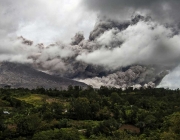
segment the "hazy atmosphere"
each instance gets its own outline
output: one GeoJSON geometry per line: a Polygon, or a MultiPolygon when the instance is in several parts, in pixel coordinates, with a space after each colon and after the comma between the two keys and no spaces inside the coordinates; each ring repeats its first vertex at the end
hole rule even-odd
{"type": "Polygon", "coordinates": [[[179,35],[180,22],[179,11],[180,1],[176,0],[124,0],[75,0],[53,0],[49,1],[37,0],[0,0],[0,61],[2,61],[32,65],[36,69],[45,73],[58,76],[76,80],[91,85],[95,87],[99,87],[103,85],[119,87],[152,85],[160,87],[179,88],[180,68],[180,33],[179,35]]]}

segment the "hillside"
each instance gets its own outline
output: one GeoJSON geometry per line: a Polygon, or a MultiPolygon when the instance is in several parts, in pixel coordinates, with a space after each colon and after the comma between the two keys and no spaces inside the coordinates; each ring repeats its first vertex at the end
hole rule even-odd
{"type": "Polygon", "coordinates": [[[43,87],[47,89],[50,88],[64,89],[68,87],[69,85],[78,86],[82,86],[82,87],[86,86],[86,84],[79,82],[74,81],[66,78],[55,76],[50,75],[37,70],[30,66],[31,65],[26,64],[12,63],[8,62],[4,62],[0,64],[0,86],[3,87],[6,85],[11,85],[9,86],[17,88],[20,87],[28,88],[30,89],[38,87],[43,87]]]}

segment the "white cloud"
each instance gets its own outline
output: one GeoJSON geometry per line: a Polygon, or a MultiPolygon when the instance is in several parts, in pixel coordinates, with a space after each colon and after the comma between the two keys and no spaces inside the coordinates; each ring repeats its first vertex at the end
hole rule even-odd
{"type": "Polygon", "coordinates": [[[15,40],[13,39],[5,38],[1,38],[0,41],[1,42],[0,45],[0,61],[8,61],[13,62],[28,63],[32,63],[32,60],[27,57],[33,52],[37,52],[38,50],[39,49],[34,46],[31,46],[31,47],[25,44],[22,44],[21,40],[16,38],[15,40]]]}
{"type": "Polygon", "coordinates": [[[139,22],[135,25],[130,26],[126,29],[123,31],[119,31],[116,29],[109,30],[100,36],[97,40],[102,46],[100,49],[99,49],[87,54],[84,53],[78,56],[77,59],[91,64],[107,66],[107,67],[117,69],[115,68],[122,67],[134,64],[144,64],[148,65],[153,64],[157,64],[169,63],[173,62],[178,59],[179,59],[180,51],[180,46],[179,48],[180,41],[180,37],[179,35],[173,36],[173,34],[172,30],[154,22],[146,22],[140,21],[142,22],[139,22]],[[121,42],[123,41],[122,45],[117,43],[116,47],[110,50],[104,47],[103,46],[111,44],[111,43],[117,41],[121,42]],[[115,34],[113,33],[116,32],[115,34]]]}

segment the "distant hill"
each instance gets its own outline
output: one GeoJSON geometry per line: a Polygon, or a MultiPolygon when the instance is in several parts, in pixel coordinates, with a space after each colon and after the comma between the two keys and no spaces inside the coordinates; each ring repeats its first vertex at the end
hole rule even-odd
{"type": "Polygon", "coordinates": [[[47,89],[49,88],[66,89],[69,85],[78,86],[84,87],[87,86],[86,84],[72,80],[66,78],[55,76],[50,75],[43,72],[39,71],[35,69],[31,66],[27,64],[14,63],[8,62],[4,62],[0,63],[0,86],[3,87],[6,85],[10,85],[12,87],[16,88],[20,87],[32,89],[33,88],[39,87],[43,87],[47,89]]]}

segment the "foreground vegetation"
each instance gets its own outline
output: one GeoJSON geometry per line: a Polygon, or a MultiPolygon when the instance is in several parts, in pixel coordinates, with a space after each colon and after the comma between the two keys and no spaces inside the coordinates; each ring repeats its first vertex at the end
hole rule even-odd
{"type": "Polygon", "coordinates": [[[68,90],[60,91],[53,89],[46,90],[43,88],[39,88],[32,90],[20,88],[18,89],[0,89],[0,139],[5,140],[60,140],[80,140],[78,139],[87,140],[124,140],[175,140],[180,138],[180,90],[158,89],[146,89],[134,90],[130,88],[124,91],[120,89],[103,87],[98,90],[89,87],[83,90],[79,87],[73,87],[69,86],[68,90]]]}

